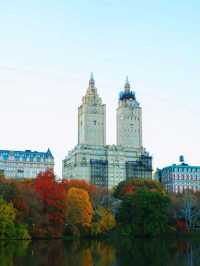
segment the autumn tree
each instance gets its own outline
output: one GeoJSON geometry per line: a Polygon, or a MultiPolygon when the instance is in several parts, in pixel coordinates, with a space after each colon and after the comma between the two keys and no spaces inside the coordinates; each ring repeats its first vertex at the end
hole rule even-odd
{"type": "Polygon", "coordinates": [[[66,192],[62,184],[63,183],[60,183],[56,182],[55,177],[52,171],[47,171],[43,173],[40,173],[36,179],[34,184],[35,190],[38,194],[43,203],[43,214],[44,216],[48,215],[48,225],[45,226],[50,226],[49,229],[49,234],[55,236],[59,236],[61,235],[64,228],[65,219],[66,205],[66,192]]]}
{"type": "Polygon", "coordinates": [[[13,207],[11,203],[6,203],[1,197],[0,199],[0,239],[12,239],[16,237],[15,227],[14,222],[16,214],[16,210],[13,207]]]}
{"type": "Polygon", "coordinates": [[[68,224],[80,225],[81,226],[90,226],[92,221],[93,209],[88,192],[82,189],[75,188],[71,187],[67,194],[67,208],[66,219],[68,224]]]}
{"type": "Polygon", "coordinates": [[[6,203],[1,197],[0,200],[0,239],[26,239],[30,238],[30,237],[27,230],[25,225],[21,224],[16,224],[15,222],[16,214],[16,210],[11,203],[6,203]]]}
{"type": "Polygon", "coordinates": [[[100,206],[108,207],[108,205],[110,202],[111,197],[111,193],[106,188],[95,186],[94,184],[88,183],[88,182],[84,180],[74,179],[64,179],[63,178],[62,183],[66,191],[67,192],[68,192],[70,188],[78,188],[86,190],[88,193],[94,209],[98,208],[100,206]]]}
{"type": "Polygon", "coordinates": [[[36,236],[40,237],[44,234],[38,234],[38,228],[40,232],[41,230],[44,226],[44,225],[48,223],[48,214],[43,211],[44,209],[44,204],[41,198],[32,186],[27,186],[27,184],[20,184],[18,187],[17,192],[17,196],[14,200],[13,204],[17,211],[16,219],[19,223],[23,223],[27,224],[30,234],[34,236],[38,235],[36,236]]]}
{"type": "Polygon", "coordinates": [[[90,199],[94,206],[94,202],[96,202],[99,198],[99,194],[100,188],[84,180],[74,179],[64,179],[63,178],[62,183],[66,192],[67,192],[71,189],[69,188],[77,188],[85,190],[88,192],[90,199]]]}
{"type": "Polygon", "coordinates": [[[154,180],[146,179],[130,179],[132,180],[128,180],[120,182],[114,191],[114,196],[117,198],[122,199],[127,196],[134,193],[139,189],[143,189],[154,192],[159,192],[163,194],[165,194],[164,188],[160,182],[154,180]]]}
{"type": "MultiPolygon", "coordinates": [[[[170,197],[173,204],[172,203],[172,208],[171,215],[175,220],[179,228],[181,228],[180,224],[186,226],[187,230],[191,230],[194,226],[198,226],[199,228],[200,220],[200,201],[199,192],[195,193],[189,190],[187,190],[180,194],[174,195],[176,194],[170,194],[170,197]]],[[[181,231],[185,231],[185,229],[182,225],[183,230],[181,231]]]]}
{"type": "Polygon", "coordinates": [[[91,230],[91,234],[95,236],[96,235],[97,235],[108,232],[109,231],[116,227],[116,221],[114,216],[111,211],[111,210],[108,209],[103,207],[98,207],[94,212],[92,226],[91,230]]]}
{"type": "Polygon", "coordinates": [[[71,188],[78,188],[86,190],[88,193],[96,191],[96,186],[85,181],[86,180],[72,179],[64,179],[63,178],[62,183],[64,186],[66,191],[67,191],[71,188]]]}

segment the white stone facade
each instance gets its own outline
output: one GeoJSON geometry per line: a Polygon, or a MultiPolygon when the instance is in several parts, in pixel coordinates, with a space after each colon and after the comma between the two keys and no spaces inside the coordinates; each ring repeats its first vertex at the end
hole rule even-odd
{"type": "Polygon", "coordinates": [[[78,144],[82,144],[91,145],[101,146],[106,144],[106,108],[101,99],[97,93],[97,89],[95,87],[93,76],[92,76],[89,82],[89,87],[88,87],[86,95],[82,98],[82,103],[78,110],[78,144]]]}
{"type": "Polygon", "coordinates": [[[40,172],[44,172],[48,170],[50,170],[54,171],[54,158],[49,148],[46,152],[40,152],[28,150],[22,151],[18,151],[0,150],[0,169],[3,173],[6,178],[21,179],[32,179],[37,177],[37,176],[40,172]]]}
{"type": "Polygon", "coordinates": [[[126,147],[130,147],[140,149],[142,148],[142,110],[139,104],[136,100],[135,95],[130,89],[130,85],[127,79],[125,86],[125,90],[121,93],[117,110],[117,145],[120,145],[126,147]]]}
{"type": "Polygon", "coordinates": [[[78,113],[78,144],[73,150],[69,152],[67,156],[63,161],[63,177],[71,179],[83,179],[94,184],[104,186],[111,188],[115,186],[121,181],[131,178],[141,177],[142,178],[152,178],[152,167],[151,158],[142,146],[142,113],[141,108],[135,98],[135,94],[130,89],[130,85],[127,79],[125,86],[125,90],[120,94],[119,103],[117,111],[117,145],[106,145],[106,108],[98,94],[93,77],[91,76],[86,94],[83,98],[78,113]]]}

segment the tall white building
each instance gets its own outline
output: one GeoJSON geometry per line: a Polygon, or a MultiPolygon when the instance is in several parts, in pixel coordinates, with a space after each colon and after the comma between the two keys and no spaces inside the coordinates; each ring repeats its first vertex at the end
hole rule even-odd
{"type": "Polygon", "coordinates": [[[78,109],[78,144],[88,145],[103,146],[106,144],[106,106],[102,103],[102,99],[99,96],[95,87],[95,82],[93,76],[93,74],[91,74],[91,78],[89,82],[89,86],[87,90],[86,94],[82,99],[82,103],[80,107],[78,109]]]}
{"type": "Polygon", "coordinates": [[[131,91],[130,85],[127,76],[127,78],[124,89],[120,94],[118,107],[117,110],[117,145],[121,145],[121,146],[139,149],[142,149],[142,110],[139,104],[136,100],[135,93],[131,91]]]}
{"type": "Polygon", "coordinates": [[[152,178],[152,159],[142,146],[142,110],[139,104],[136,100],[135,94],[131,89],[129,82],[127,77],[124,89],[120,94],[117,111],[117,145],[106,145],[106,108],[97,92],[93,75],[91,75],[88,88],[85,95],[82,99],[82,103],[78,110],[78,144],[72,151],[71,150],[63,161],[63,177],[71,179],[83,179],[94,184],[104,186],[110,188],[117,185],[121,181],[133,178],[152,178]]]}

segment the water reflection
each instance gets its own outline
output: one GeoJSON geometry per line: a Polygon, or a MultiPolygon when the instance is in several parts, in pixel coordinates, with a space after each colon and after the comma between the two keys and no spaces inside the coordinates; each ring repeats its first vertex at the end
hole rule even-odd
{"type": "Polygon", "coordinates": [[[111,243],[100,241],[81,241],[65,242],[60,240],[48,241],[38,241],[28,242],[24,241],[0,242],[0,266],[69,266],[134,266],[152,266],[200,266],[200,245],[199,241],[181,240],[138,240],[132,241],[120,239],[122,240],[111,243]]]}

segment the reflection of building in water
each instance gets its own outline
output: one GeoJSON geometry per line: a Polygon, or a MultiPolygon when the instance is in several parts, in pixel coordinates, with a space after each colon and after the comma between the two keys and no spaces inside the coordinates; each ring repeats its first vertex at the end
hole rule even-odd
{"type": "Polygon", "coordinates": [[[174,164],[170,166],[166,167],[162,169],[157,169],[156,174],[155,174],[157,179],[158,178],[165,187],[168,192],[182,193],[185,190],[200,191],[200,166],[193,166],[189,165],[184,162],[184,157],[180,155],[180,164],[174,164]]]}
{"type": "Polygon", "coordinates": [[[83,179],[94,184],[111,188],[116,185],[121,181],[133,178],[152,178],[152,159],[142,146],[142,109],[136,99],[135,93],[131,89],[128,79],[127,79],[124,87],[119,96],[119,101],[117,111],[117,145],[106,145],[106,108],[97,92],[93,75],[91,76],[86,94],[82,99],[82,103],[78,110],[78,144],[67,156],[63,161],[63,177],[73,179],[83,179]]]}

